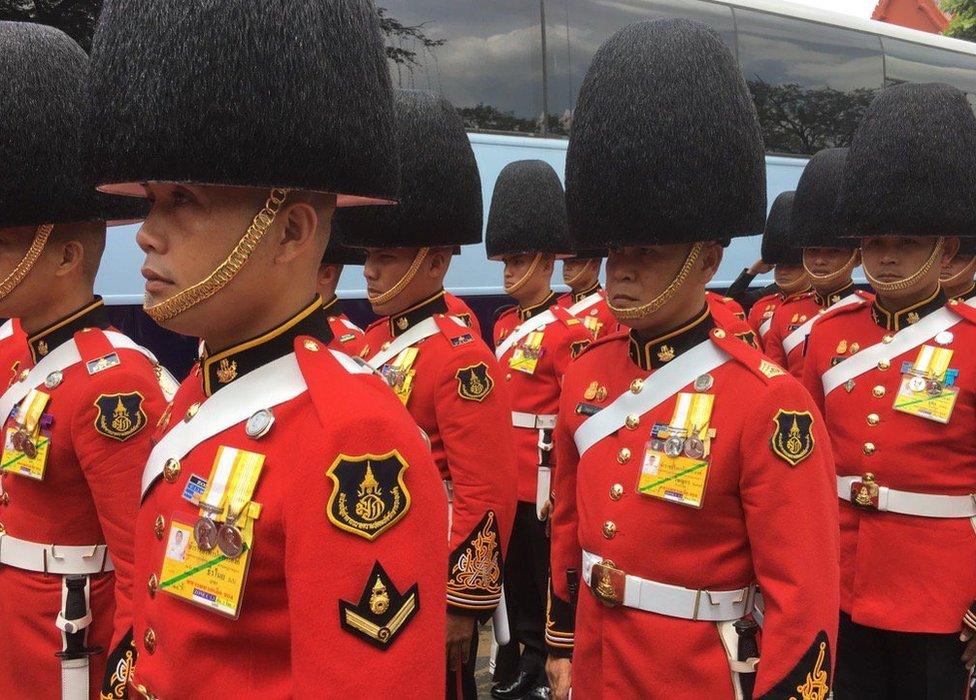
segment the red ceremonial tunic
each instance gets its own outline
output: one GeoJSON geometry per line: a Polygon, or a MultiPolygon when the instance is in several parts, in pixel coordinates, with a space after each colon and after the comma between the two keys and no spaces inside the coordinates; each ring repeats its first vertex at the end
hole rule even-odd
{"type": "MultiPolygon", "coordinates": [[[[115,571],[91,575],[89,604],[93,620],[87,631],[86,646],[102,648],[90,658],[90,692],[97,698],[109,656],[123,658],[129,643],[121,644],[131,625],[133,539],[132,528],[138,506],[140,472],[150,449],[150,435],[166,404],[153,362],[138,350],[113,347],[103,331],[112,331],[100,298],[28,338],[18,329],[0,342],[0,371],[4,372],[3,389],[16,382],[45,357],[67,343],[76,343],[81,359],[56,376],[39,377],[37,388],[50,396],[42,420],[41,439],[49,438],[49,452],[42,481],[12,473],[18,464],[6,453],[0,493],[0,533],[34,543],[53,544],[51,556],[56,556],[58,546],[107,545],[115,571]]],[[[0,698],[61,698],[61,665],[55,654],[63,649],[61,631],[54,625],[62,603],[63,576],[0,565],[0,655],[7,669],[0,677],[0,698]]],[[[124,697],[124,685],[107,697],[124,697]]],[[[4,433],[14,425],[14,419],[6,419],[4,433]]]]}
{"type": "Polygon", "coordinates": [[[477,316],[464,300],[448,292],[444,292],[444,299],[446,303],[449,314],[458,318],[474,330],[477,337],[482,337],[482,331],[477,316]]]}
{"type": "MultiPolygon", "coordinates": [[[[808,340],[803,382],[822,410],[833,445],[838,477],[873,474],[877,485],[908,492],[962,497],[973,493],[976,480],[976,368],[976,311],[957,300],[946,305],[942,293],[922,304],[893,313],[868,300],[830,312],[817,321],[808,340]],[[922,346],[953,350],[949,366],[959,393],[947,424],[894,409],[905,369],[914,363],[922,346]],[[889,361],[881,362],[824,395],[823,374],[853,357],[912,325],[945,308],[953,324],[942,334],[920,343],[889,361]]],[[[840,501],[841,573],[841,608],[861,625],[904,632],[955,633],[960,630],[960,620],[976,596],[976,536],[969,518],[923,517],[854,506],[847,491],[840,501]]]]}
{"type": "MultiPolygon", "coordinates": [[[[394,316],[381,318],[369,326],[365,335],[373,357],[387,350],[395,340],[423,323],[435,322],[430,335],[401,349],[414,348],[417,354],[409,368],[409,392],[399,392],[409,412],[430,440],[432,456],[453,497],[450,533],[450,559],[447,588],[448,612],[488,619],[500,599],[503,579],[502,562],[514,518],[517,477],[508,388],[493,353],[471,327],[456,323],[448,314],[443,292],[394,316]]],[[[397,383],[394,356],[375,368],[397,383]]]]}
{"type": "MultiPolygon", "coordinates": [[[[715,623],[622,606],[607,607],[582,579],[581,551],[609,560],[626,575],[693,590],[732,591],[758,582],[766,601],[755,697],[790,699],[805,682],[814,697],[826,697],[837,621],[838,562],[831,454],[823,420],[799,383],[751,348],[715,326],[706,308],[696,320],[648,342],[623,334],[595,342],[570,368],[565,378],[556,433],[556,468],[553,491],[551,589],[547,639],[551,654],[572,657],[574,698],[733,698],[734,692],[728,656],[715,623]],[[656,390],[647,384],[657,372],[699,344],[711,342],[727,355],[715,368],[688,368],[693,380],[679,391],[715,396],[708,427],[714,431],[699,508],[637,491],[651,432],[669,426],[678,400],[677,393],[595,442],[581,456],[573,435],[590,415],[598,416],[620,396],[656,390]],[[574,629],[570,604],[573,571],[580,578],[574,629]],[[589,388],[595,383],[607,390],[594,397],[589,388]],[[748,396],[749,410],[743,410],[743,398],[748,396]]],[[[661,475],[651,467],[650,482],[661,475]]]]}
{"type": "MultiPolygon", "coordinates": [[[[494,329],[494,340],[499,364],[509,391],[512,412],[554,416],[557,412],[563,374],[573,358],[579,355],[592,340],[592,336],[583,324],[561,307],[555,306],[556,294],[552,292],[543,302],[529,308],[511,307],[498,316],[494,329]],[[532,373],[511,368],[514,354],[528,344],[528,336],[513,344],[499,356],[497,349],[508,336],[518,331],[520,325],[550,310],[556,319],[539,329],[543,334],[538,361],[532,373]]],[[[539,430],[517,427],[514,432],[518,470],[518,501],[535,503],[539,458],[539,430]]]]}
{"type": "Polygon", "coordinates": [[[761,346],[765,346],[765,338],[769,331],[772,317],[776,309],[785,301],[785,297],[780,291],[760,298],[754,303],[750,309],[747,320],[750,326],[757,334],[761,346]]]}
{"type": "MultiPolygon", "coordinates": [[[[154,439],[164,442],[169,432],[189,429],[198,411],[202,430],[256,406],[256,413],[191,447],[148,486],[136,523],[134,634],[137,658],[131,685],[138,696],[167,698],[228,696],[269,698],[386,697],[434,698],[443,696],[447,509],[443,485],[419,430],[384,381],[343,355],[326,350],[332,339],[318,299],[295,317],[258,338],[204,358],[180,388],[154,439]],[[237,620],[174,595],[177,576],[164,580],[161,567],[182,552],[173,552],[173,522],[197,523],[201,510],[189,500],[199,479],[208,481],[220,447],[247,451],[265,457],[251,501],[260,505],[237,620]],[[292,398],[270,407],[261,401],[284,382],[302,389],[292,398]],[[240,389],[271,368],[278,368],[264,390],[240,389]],[[241,393],[208,419],[208,401],[241,393]]],[[[205,602],[212,595],[206,587],[193,594],[205,602]]]]}
{"type": "Polygon", "coordinates": [[[599,299],[592,304],[576,313],[575,314],[593,334],[595,340],[618,331],[620,327],[619,323],[607,304],[605,292],[598,283],[590,288],[580,292],[569,292],[557,298],[557,305],[570,310],[575,306],[593,295],[598,295],[599,299]]]}
{"type": "Polygon", "coordinates": [[[364,331],[351,322],[342,310],[337,297],[333,296],[331,300],[324,303],[323,308],[333,339],[329,346],[330,349],[339,351],[351,356],[361,356],[367,352],[367,346],[364,331]]]}

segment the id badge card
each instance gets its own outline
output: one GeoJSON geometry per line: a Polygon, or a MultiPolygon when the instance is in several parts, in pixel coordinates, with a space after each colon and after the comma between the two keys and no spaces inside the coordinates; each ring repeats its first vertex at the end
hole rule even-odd
{"type": "Polygon", "coordinates": [[[42,430],[34,439],[37,454],[30,456],[14,446],[14,435],[18,432],[18,428],[8,428],[5,433],[4,447],[0,461],[0,467],[4,472],[33,479],[37,481],[42,481],[44,477],[50,444],[50,434],[42,430]]]}
{"type": "Polygon", "coordinates": [[[701,509],[707,479],[708,463],[706,458],[691,458],[684,455],[672,457],[656,449],[649,442],[645,450],[641,472],[636,490],[642,495],[701,509]]]}
{"type": "MultiPolygon", "coordinates": [[[[197,545],[194,538],[194,526],[185,521],[183,516],[174,516],[171,521],[160,577],[159,589],[182,600],[232,619],[239,618],[251,554],[251,545],[245,545],[244,551],[235,559],[229,559],[218,549],[203,551],[197,545]]],[[[245,537],[245,542],[251,541],[250,537],[245,537]]]]}
{"type": "Polygon", "coordinates": [[[527,338],[517,346],[509,360],[509,367],[514,370],[529,374],[534,374],[540,359],[543,353],[542,344],[543,336],[542,332],[536,331],[528,334],[527,338]]]}
{"type": "Polygon", "coordinates": [[[955,406],[959,391],[957,386],[940,384],[935,388],[931,389],[927,387],[917,390],[912,385],[917,378],[910,376],[903,376],[894,404],[893,408],[898,411],[943,424],[948,424],[955,406]]]}

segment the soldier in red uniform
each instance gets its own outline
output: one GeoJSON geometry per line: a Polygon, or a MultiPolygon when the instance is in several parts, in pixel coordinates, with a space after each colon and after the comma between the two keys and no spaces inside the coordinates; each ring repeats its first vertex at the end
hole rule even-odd
{"type": "Polygon", "coordinates": [[[477,316],[465,301],[455,295],[445,291],[444,295],[444,299],[450,314],[459,319],[473,330],[477,338],[482,336],[482,331],[480,323],[477,316]]]}
{"type": "Polygon", "coordinates": [[[976,274],[976,239],[965,238],[960,239],[959,252],[952,258],[943,264],[940,279],[942,287],[948,299],[955,299],[967,300],[976,296],[976,284],[973,279],[976,274]]]}
{"type": "Polygon", "coordinates": [[[847,148],[824,149],[813,156],[806,166],[798,184],[793,203],[789,236],[794,247],[802,249],[804,268],[813,286],[813,291],[782,304],[774,313],[770,330],[764,341],[765,354],[796,377],[802,377],[803,357],[805,341],[815,320],[828,310],[865,299],[869,301],[874,297],[854,288],[852,272],[861,262],[856,240],[843,237],[841,226],[835,211],[838,190],[847,154],[847,148]]]}
{"type": "Polygon", "coordinates": [[[605,294],[600,284],[599,278],[602,261],[606,256],[606,251],[576,251],[574,256],[563,260],[563,281],[572,290],[557,299],[557,304],[579,318],[596,339],[617,331],[618,323],[606,306],[605,294]]]}
{"type": "Polygon", "coordinates": [[[337,286],[344,267],[348,265],[362,266],[365,262],[365,255],[361,251],[338,244],[337,236],[333,235],[319,268],[317,280],[317,293],[324,299],[323,307],[333,338],[330,349],[337,350],[351,356],[362,356],[367,350],[364,332],[350,320],[343,310],[336,293],[337,286]]]}
{"type": "Polygon", "coordinates": [[[976,236],[976,121],[963,92],[943,84],[900,84],[880,93],[866,112],[852,143],[840,187],[839,210],[848,233],[860,236],[864,271],[878,296],[827,313],[819,319],[808,339],[803,381],[822,410],[833,445],[840,512],[841,612],[835,698],[962,698],[966,677],[959,637],[961,622],[976,594],[976,539],[971,528],[976,509],[972,496],[976,459],[976,359],[971,351],[976,341],[976,310],[968,303],[946,300],[939,283],[940,266],[957,251],[958,236],[976,236]]]}
{"type": "Polygon", "coordinates": [[[488,258],[503,261],[505,291],[519,303],[500,314],[494,326],[495,351],[510,394],[518,471],[518,501],[508,558],[505,587],[511,630],[511,642],[499,649],[492,696],[496,698],[546,697],[544,624],[549,547],[546,525],[551,470],[556,468],[551,451],[562,377],[568,365],[592,340],[592,334],[581,321],[556,303],[557,295],[550,289],[555,257],[567,255],[571,249],[567,236],[564,192],[558,176],[546,162],[533,160],[512,162],[501,171],[495,186],[486,230],[488,258]]]}
{"type": "Polygon", "coordinates": [[[434,457],[451,501],[449,567],[447,577],[447,698],[477,698],[474,671],[477,652],[476,622],[489,619],[502,599],[503,558],[514,516],[516,497],[516,468],[507,384],[491,350],[469,327],[450,314],[444,296],[443,281],[454,247],[482,242],[482,190],[477,164],[460,117],[450,103],[424,92],[398,91],[395,96],[402,187],[398,207],[358,207],[341,213],[344,242],[367,249],[365,277],[373,310],[382,317],[367,328],[368,364],[385,376],[391,387],[430,440],[434,457]]]}
{"type": "Polygon", "coordinates": [[[760,343],[765,346],[765,339],[771,327],[773,315],[777,308],[788,300],[809,292],[809,279],[803,267],[801,249],[792,246],[789,237],[791,215],[795,192],[787,191],[777,196],[772,205],[766,219],[762,242],[762,261],[772,266],[777,287],[777,292],[760,298],[751,307],[748,318],[749,323],[759,336],[760,343]]]}
{"type": "Polygon", "coordinates": [[[564,382],[556,431],[556,468],[553,492],[551,590],[547,635],[551,657],[547,668],[556,697],[609,698],[825,698],[829,691],[838,584],[836,506],[832,499],[831,455],[822,419],[799,382],[715,325],[705,300],[705,287],[722,260],[722,241],[755,232],[765,213],[764,154],[759,124],[747,88],[728,48],[712,30],[689,20],[667,19],[633,25],[617,32],[596,53],[581,88],[567,159],[567,201],[571,230],[581,245],[608,246],[607,293],[609,306],[631,332],[596,341],[569,367],[564,382]],[[752,615],[757,584],[766,600],[760,646],[752,615]]]}
{"type": "Polygon", "coordinates": [[[103,303],[92,291],[105,241],[106,220],[131,219],[132,203],[96,195],[80,145],[88,60],[82,49],[59,30],[38,25],[0,22],[0,158],[4,165],[0,191],[0,315],[13,318],[0,333],[0,366],[4,374],[0,410],[4,420],[0,508],[0,653],[7,669],[0,677],[0,698],[98,698],[106,666],[124,662],[131,619],[133,543],[131,526],[138,507],[138,478],[150,448],[151,428],[167,403],[156,375],[168,377],[149,352],[111,327],[103,303]]]}
{"type": "Polygon", "coordinates": [[[270,0],[227,0],[217,3],[132,3],[105,1],[94,45],[90,83],[93,161],[99,186],[111,192],[148,195],[153,208],[136,238],[145,255],[146,311],[165,328],[204,339],[204,353],[154,431],[155,444],[141,477],[143,499],[135,525],[134,639],[137,657],[129,682],[137,697],[438,697],[444,694],[443,651],[447,565],[447,509],[443,486],[421,432],[387,385],[368,368],[327,347],[334,340],[314,287],[336,207],[393,200],[398,190],[392,99],[378,18],[370,2],[291,1],[288,12],[270,0]]]}

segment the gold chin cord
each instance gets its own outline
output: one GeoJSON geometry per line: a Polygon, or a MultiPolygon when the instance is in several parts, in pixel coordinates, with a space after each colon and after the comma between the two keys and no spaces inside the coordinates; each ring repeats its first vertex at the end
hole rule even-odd
{"type": "Polygon", "coordinates": [[[400,294],[414,278],[429,253],[429,247],[423,247],[418,250],[410,266],[397,283],[387,291],[375,296],[370,296],[368,299],[372,306],[377,306],[386,304],[400,294]]]}
{"type": "Polygon", "coordinates": [[[702,252],[704,244],[700,242],[694,244],[682,267],[669,285],[655,298],[649,302],[640,306],[628,308],[618,308],[608,301],[608,306],[617,318],[622,321],[643,318],[653,314],[669,302],[684,283],[690,273],[693,266],[702,252]]]}
{"type": "Polygon", "coordinates": [[[594,259],[589,259],[580,269],[578,273],[568,280],[564,279],[564,283],[571,287],[575,283],[587,273],[594,259]]]}
{"type": "Polygon", "coordinates": [[[805,271],[810,278],[816,282],[826,284],[834,281],[846,275],[850,275],[856,265],[859,250],[855,249],[852,253],[850,258],[842,267],[835,271],[824,275],[818,275],[811,271],[804,258],[803,265],[805,271]]]}
{"type": "Polygon", "coordinates": [[[543,253],[536,253],[529,267],[523,276],[510,286],[505,288],[505,292],[510,295],[511,295],[522,289],[535,273],[543,257],[543,253]]]}
{"type": "Polygon", "coordinates": [[[876,292],[890,292],[899,291],[912,288],[930,271],[937,260],[941,257],[944,247],[944,237],[939,237],[934,248],[932,253],[920,269],[908,277],[898,281],[889,283],[880,281],[874,278],[866,266],[864,266],[865,275],[869,282],[876,292]]]}
{"type": "Polygon", "coordinates": [[[153,306],[145,305],[144,309],[149,316],[158,323],[170,320],[213,296],[237,276],[274,222],[288,195],[288,190],[284,189],[274,188],[261,211],[255,216],[251,224],[228,257],[207,277],[200,282],[153,306]]]}
{"type": "Polygon", "coordinates": [[[802,276],[796,282],[786,285],[781,285],[777,283],[780,292],[785,296],[789,296],[796,293],[810,289],[810,282],[808,277],[802,276]]]}
{"type": "Polygon", "coordinates": [[[45,224],[37,227],[34,237],[27,252],[14,269],[0,283],[0,300],[6,298],[27,276],[35,265],[47,243],[54,228],[54,224],[45,224]]]}
{"type": "Polygon", "coordinates": [[[965,277],[970,281],[976,271],[976,255],[974,255],[966,266],[956,274],[940,280],[943,287],[951,287],[965,277]]]}

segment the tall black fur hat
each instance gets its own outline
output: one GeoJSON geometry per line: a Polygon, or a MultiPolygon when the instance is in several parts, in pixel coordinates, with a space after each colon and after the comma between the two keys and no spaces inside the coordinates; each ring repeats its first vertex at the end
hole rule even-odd
{"type": "Polygon", "coordinates": [[[144,2],[105,0],[93,42],[90,93],[91,149],[98,183],[106,190],[142,195],[141,181],[163,181],[270,188],[279,187],[340,194],[339,205],[397,199],[399,171],[394,144],[392,93],[378,17],[370,0],[155,0],[144,2]]]}
{"type": "Polygon", "coordinates": [[[567,202],[571,234],[581,247],[619,247],[633,245],[686,243],[758,234],[763,226],[766,203],[764,148],[758,119],[748,90],[732,54],[713,30],[691,20],[670,18],[633,24],[616,32],[597,51],[583,81],[575,113],[566,166],[567,202]]]}
{"type": "Polygon", "coordinates": [[[804,169],[797,186],[791,217],[790,234],[793,244],[800,249],[809,247],[855,249],[858,245],[858,240],[843,236],[843,224],[837,213],[837,200],[842,181],[848,152],[847,148],[822,149],[812,157],[804,169]]]}
{"type": "Polygon", "coordinates": [[[366,261],[366,255],[364,250],[360,248],[350,247],[344,245],[342,237],[333,225],[332,235],[322,260],[322,265],[364,265],[366,261]]]}
{"type": "Polygon", "coordinates": [[[904,83],[887,88],[877,95],[866,111],[850,146],[838,203],[839,212],[850,236],[976,236],[976,123],[976,119],[964,93],[949,85],[938,83],[918,84],[904,83]]]}
{"type": "Polygon", "coordinates": [[[522,160],[510,163],[503,168],[496,181],[492,197],[486,232],[486,251],[489,259],[497,259],[505,255],[525,253],[546,253],[566,257],[572,255],[572,246],[568,238],[565,195],[561,181],[552,166],[542,160],[522,160]]]}
{"type": "Polygon", "coordinates": [[[795,198],[795,191],[785,191],[777,196],[772,205],[766,221],[761,247],[761,258],[764,263],[773,265],[782,264],[798,265],[802,263],[802,249],[794,244],[791,238],[791,221],[795,198]]]}
{"type": "Polygon", "coordinates": [[[88,59],[83,50],[61,30],[43,25],[0,21],[0,228],[92,221],[119,222],[141,218],[145,203],[101,195],[96,192],[81,145],[88,59]]]}
{"type": "Polygon", "coordinates": [[[483,207],[481,181],[475,157],[460,117],[451,103],[428,92],[397,90],[394,96],[397,146],[401,165],[401,194],[398,206],[373,206],[349,208],[337,213],[335,224],[347,244],[359,247],[439,247],[481,243],[483,227],[483,207]]]}

